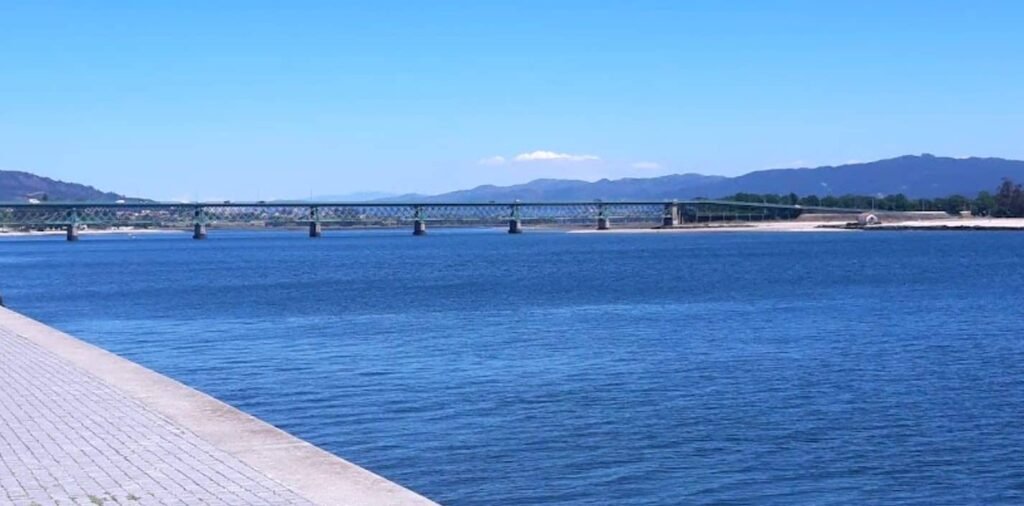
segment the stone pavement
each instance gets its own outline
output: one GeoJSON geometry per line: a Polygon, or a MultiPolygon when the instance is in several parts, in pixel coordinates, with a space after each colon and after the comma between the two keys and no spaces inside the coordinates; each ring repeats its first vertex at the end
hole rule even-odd
{"type": "Polygon", "coordinates": [[[273,428],[178,383],[11,312],[0,308],[0,504],[28,505],[201,504],[432,504],[426,499],[273,428]],[[127,392],[113,385],[138,374],[156,375],[153,383],[135,384],[127,392]],[[210,429],[227,422],[239,424],[238,431],[210,429]],[[231,444],[215,444],[220,434],[229,434],[231,444]],[[106,380],[92,373],[93,363],[107,376],[106,380]],[[140,394],[155,389],[157,402],[140,394]],[[260,441],[244,441],[256,434],[260,441]],[[52,331],[55,336],[33,335],[52,331]]]}

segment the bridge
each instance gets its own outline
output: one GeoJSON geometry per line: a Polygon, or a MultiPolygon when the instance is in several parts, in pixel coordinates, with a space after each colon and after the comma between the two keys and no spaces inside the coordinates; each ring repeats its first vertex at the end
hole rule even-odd
{"type": "Polygon", "coordinates": [[[208,202],[186,203],[135,202],[119,203],[46,202],[36,203],[0,203],[0,227],[27,230],[65,229],[67,240],[76,241],[81,228],[135,227],[139,228],[192,229],[194,239],[206,239],[209,227],[240,228],[308,227],[310,238],[321,237],[324,227],[388,227],[411,226],[414,235],[425,235],[428,223],[444,226],[508,225],[508,233],[522,233],[524,223],[542,226],[594,224],[598,230],[608,230],[614,223],[641,226],[673,227],[688,224],[734,221],[761,221],[791,219],[805,213],[861,213],[862,209],[852,209],[699,199],[678,201],[644,201],[433,203],[254,202],[208,202]]]}

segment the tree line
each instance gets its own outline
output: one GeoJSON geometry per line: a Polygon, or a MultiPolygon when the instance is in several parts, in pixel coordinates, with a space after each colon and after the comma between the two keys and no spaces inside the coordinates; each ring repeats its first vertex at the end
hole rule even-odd
{"type": "Polygon", "coordinates": [[[1009,217],[1024,217],[1024,188],[1009,179],[1004,179],[994,194],[983,190],[974,199],[961,195],[953,195],[943,198],[913,199],[901,194],[878,196],[850,195],[819,197],[815,195],[802,196],[792,193],[787,195],[771,194],[738,193],[724,198],[724,200],[790,205],[866,209],[874,209],[882,211],[941,211],[955,215],[967,210],[974,216],[1009,217]]]}

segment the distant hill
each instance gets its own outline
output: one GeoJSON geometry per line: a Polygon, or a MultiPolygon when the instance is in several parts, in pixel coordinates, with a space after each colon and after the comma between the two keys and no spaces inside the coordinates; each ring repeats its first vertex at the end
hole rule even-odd
{"type": "Polygon", "coordinates": [[[312,197],[311,200],[316,201],[345,202],[363,202],[393,198],[399,196],[393,193],[367,191],[369,192],[357,192],[342,194],[317,195],[312,197]]]}
{"type": "Polygon", "coordinates": [[[575,180],[539,179],[528,183],[504,187],[489,185],[427,197],[413,195],[397,197],[393,200],[400,200],[404,197],[416,197],[418,201],[471,202],[504,201],[520,200],[525,201],[584,201],[597,199],[608,200],[625,200],[658,198],[689,189],[695,189],[725,180],[724,176],[711,176],[696,174],[682,174],[648,178],[629,178],[614,180],[603,179],[595,182],[575,180]]]}
{"type": "Polygon", "coordinates": [[[716,197],[731,195],[741,192],[785,194],[790,192],[802,195],[846,195],[902,194],[915,198],[945,197],[956,194],[973,197],[980,191],[994,191],[1004,177],[1024,182],[1024,161],[1009,160],[997,158],[948,158],[926,154],[918,156],[911,155],[872,162],[799,169],[775,169],[752,172],[745,175],[721,181],[698,189],[701,196],[716,197]]]}
{"type": "MultiPolygon", "coordinates": [[[[797,194],[801,196],[882,195],[903,194],[911,198],[927,198],[944,197],[957,194],[973,198],[980,191],[994,192],[1004,177],[1024,183],[1024,161],[995,158],[949,158],[926,154],[917,156],[911,155],[871,162],[812,168],[796,168],[761,170],[735,177],[681,174],[649,178],[604,179],[593,182],[576,180],[540,179],[523,184],[508,186],[489,185],[432,196],[413,194],[394,196],[377,193],[370,193],[324,196],[317,200],[408,202],[569,201],[588,201],[598,199],[609,201],[685,199],[701,197],[718,198],[743,193],[797,194]]],[[[99,201],[134,200],[112,192],[104,192],[90,186],[54,180],[24,172],[0,171],[0,202],[25,201],[45,195],[50,201],[99,201]]]]}
{"type": "Polygon", "coordinates": [[[75,183],[70,183],[39,176],[25,172],[0,170],[0,202],[25,202],[32,198],[40,200],[46,199],[52,201],[81,201],[112,202],[126,197],[110,192],[104,192],[93,187],[75,183]]]}
{"type": "Polygon", "coordinates": [[[462,202],[511,201],[607,200],[717,198],[741,193],[817,195],[822,196],[900,194],[913,198],[934,198],[957,194],[972,197],[981,191],[994,191],[1004,177],[1024,183],[1024,162],[997,158],[948,158],[925,154],[918,156],[911,155],[872,162],[810,168],[772,169],[752,172],[738,177],[709,176],[697,174],[672,175],[652,178],[631,178],[591,182],[571,180],[541,179],[518,185],[501,187],[489,185],[427,197],[416,195],[395,197],[387,200],[397,201],[401,200],[462,202]]]}

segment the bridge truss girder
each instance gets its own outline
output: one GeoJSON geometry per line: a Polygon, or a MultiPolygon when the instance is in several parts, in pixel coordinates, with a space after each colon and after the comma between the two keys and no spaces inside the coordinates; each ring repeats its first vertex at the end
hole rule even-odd
{"type": "Polygon", "coordinates": [[[683,222],[722,221],[757,221],[767,219],[792,218],[805,211],[854,212],[859,210],[833,209],[722,201],[697,200],[676,202],[573,202],[547,203],[341,203],[320,202],[306,203],[131,203],[127,204],[83,203],[0,204],[0,226],[26,228],[79,227],[118,227],[123,226],[173,228],[188,228],[197,225],[209,226],[270,227],[300,225],[313,223],[338,226],[397,226],[420,222],[444,225],[490,225],[511,221],[545,224],[580,224],[603,219],[621,223],[673,225],[683,222]]]}

